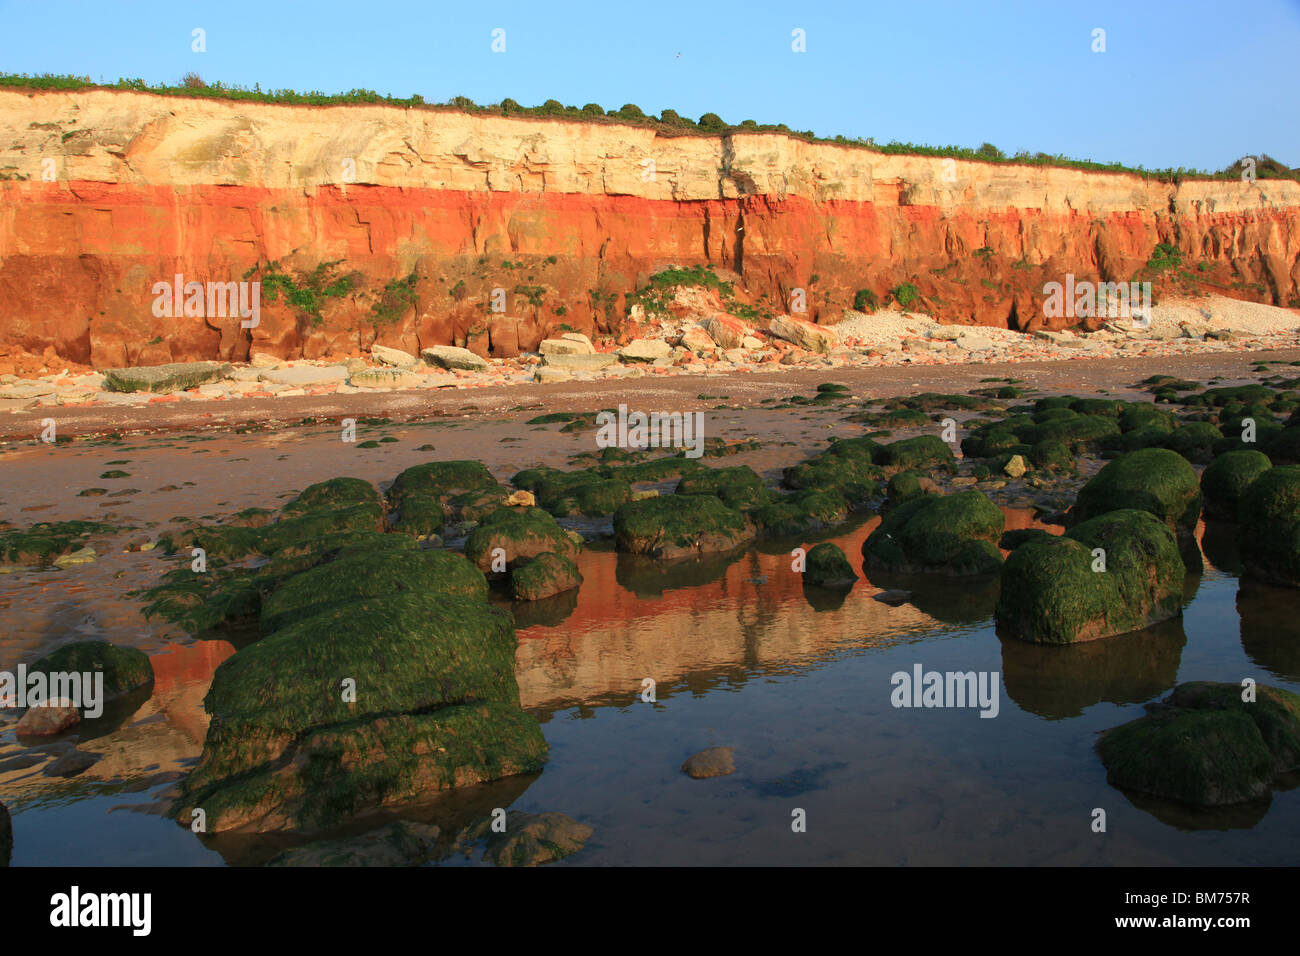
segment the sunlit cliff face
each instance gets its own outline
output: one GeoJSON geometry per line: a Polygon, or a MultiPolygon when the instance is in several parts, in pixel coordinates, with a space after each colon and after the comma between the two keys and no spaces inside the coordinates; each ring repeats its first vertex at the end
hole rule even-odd
{"type": "Polygon", "coordinates": [[[375,341],[411,350],[448,342],[500,357],[514,355],[560,329],[617,333],[631,293],[668,265],[711,264],[735,282],[736,302],[773,314],[796,312],[821,323],[835,322],[861,288],[883,295],[905,281],[918,287],[920,307],[945,321],[1032,329],[1073,323],[1043,315],[1043,286],[1070,274],[1082,281],[1128,281],[1145,265],[1157,243],[1176,243],[1204,279],[1283,306],[1297,297],[1300,185],[1291,181],[1161,183],[1135,175],[891,155],[761,133],[663,138],[650,129],[365,106],[295,107],[110,92],[0,92],[4,215],[0,217],[0,344],[39,353],[52,345],[65,360],[103,367],[248,356],[250,347],[285,358],[355,355],[375,341]],[[198,282],[229,283],[276,274],[329,289],[310,310],[264,300],[255,328],[235,315],[155,317],[151,289],[179,274],[198,282]],[[414,275],[414,292],[374,311],[391,283],[414,275]],[[504,309],[492,311],[495,291],[504,294],[504,309]]]}

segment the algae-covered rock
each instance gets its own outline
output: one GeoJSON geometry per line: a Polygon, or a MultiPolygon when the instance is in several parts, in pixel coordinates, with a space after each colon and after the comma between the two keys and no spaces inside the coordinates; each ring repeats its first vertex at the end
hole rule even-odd
{"type": "Polygon", "coordinates": [[[350,818],[415,803],[437,792],[542,770],[548,749],[537,720],[513,705],[490,701],[449,706],[427,713],[405,713],[371,718],[310,731],[288,743],[277,761],[259,764],[253,771],[200,790],[188,790],[173,806],[174,817],[188,825],[194,807],[205,810],[208,833],[237,829],[311,831],[329,828],[350,818]]]}
{"type": "Polygon", "coordinates": [[[864,543],[862,551],[869,568],[896,573],[940,573],[956,575],[995,574],[1003,561],[995,543],[1003,531],[1005,520],[1001,510],[981,492],[970,490],[946,496],[927,496],[911,500],[891,510],[864,543]]]}
{"type": "Polygon", "coordinates": [[[87,673],[103,675],[103,692],[106,701],[153,683],[154,672],[148,656],[138,648],[120,647],[105,641],[83,641],[64,645],[28,666],[28,673],[87,673]]]}
{"type": "Polygon", "coordinates": [[[591,473],[578,473],[575,477],[581,480],[546,484],[538,491],[540,504],[545,510],[558,517],[566,517],[575,515],[596,516],[611,514],[619,507],[632,499],[632,490],[629,482],[615,478],[601,478],[591,473]]]}
{"type": "Polygon", "coordinates": [[[329,562],[288,578],[263,599],[260,616],[264,632],[274,631],[293,622],[331,608],[385,595],[407,592],[454,595],[485,601],[488,589],[484,573],[459,554],[431,549],[417,552],[367,552],[329,562]]]}
{"type": "Polygon", "coordinates": [[[1143,510],[1155,516],[1177,534],[1192,535],[1201,512],[1201,491],[1195,471],[1183,456],[1166,449],[1151,448],[1128,453],[1107,463],[1080,491],[1074,506],[1067,514],[1067,527],[1073,527],[1107,512],[1123,509],[1143,510]]]}
{"type": "Polygon", "coordinates": [[[1030,454],[1030,460],[1035,468],[1045,470],[1064,472],[1073,471],[1077,465],[1074,455],[1066,445],[1058,440],[1049,438],[1043,440],[1032,446],[1030,454]]]}
{"type": "Polygon", "coordinates": [[[1154,706],[1146,716],[1107,731],[1096,745],[1112,785],[1197,806],[1222,806],[1266,796],[1277,775],[1300,769],[1300,697],[1287,691],[1258,685],[1253,702],[1244,700],[1241,685],[1196,682],[1177,686],[1166,701],[1154,706]]]}
{"type": "Polygon", "coordinates": [[[732,550],[755,536],[755,528],[743,514],[728,507],[713,495],[669,495],[628,503],[615,512],[613,523],[618,551],[644,555],[658,559],[671,559],[691,555],[732,550]]]}
{"type": "Polygon", "coordinates": [[[1239,498],[1238,509],[1241,556],[1245,573],[1249,576],[1268,583],[1290,587],[1300,587],[1300,465],[1288,465],[1269,469],[1248,486],[1239,498]]]}
{"type": "Polygon", "coordinates": [[[388,492],[389,501],[399,504],[406,496],[414,494],[428,495],[445,501],[454,496],[479,489],[495,487],[498,482],[481,462],[469,460],[452,460],[426,463],[406,469],[396,477],[388,492]]]}
{"type": "Polygon", "coordinates": [[[940,438],[934,435],[924,435],[905,439],[882,446],[876,456],[877,463],[890,470],[932,469],[955,470],[955,457],[950,447],[940,438]]]}
{"type": "Polygon", "coordinates": [[[529,559],[545,552],[552,552],[569,558],[578,553],[580,547],[558,524],[552,516],[543,509],[535,508],[502,508],[485,517],[471,533],[465,543],[465,556],[483,571],[493,571],[495,553],[499,548],[503,553],[507,569],[522,559],[529,559]]]}
{"type": "Polygon", "coordinates": [[[796,535],[833,526],[842,522],[847,518],[850,508],[846,499],[836,491],[829,493],[808,489],[777,497],[752,512],[752,518],[767,535],[796,535]]]}
{"type": "Polygon", "coordinates": [[[45,567],[53,565],[56,559],[83,550],[87,539],[95,535],[112,533],[119,529],[106,524],[88,521],[40,522],[25,530],[10,530],[0,531],[0,565],[19,565],[45,567]]]}
{"type": "Polygon", "coordinates": [[[1279,431],[1262,444],[1262,450],[1274,463],[1289,464],[1300,464],[1300,425],[1294,424],[1288,424],[1288,426],[1279,431]]]}
{"type": "Polygon", "coordinates": [[[237,653],[218,667],[204,705],[212,717],[202,755],[173,810],[188,823],[190,809],[201,806],[207,813],[209,833],[249,825],[271,828],[312,829],[329,825],[341,818],[414,799],[418,794],[538,770],[547,750],[536,720],[520,711],[514,673],[515,635],[510,617],[476,599],[427,591],[411,591],[345,603],[299,619],[237,653]]]}
{"type": "Polygon", "coordinates": [[[334,509],[367,504],[378,506],[381,500],[378,491],[368,482],[358,478],[338,477],[311,485],[283,509],[284,516],[295,516],[322,509],[334,509]]]}
{"type": "Polygon", "coordinates": [[[740,511],[751,511],[766,503],[770,496],[759,475],[746,465],[722,468],[703,468],[681,479],[675,493],[681,495],[704,494],[716,495],[725,505],[740,511]]]}
{"type": "Polygon", "coordinates": [[[1189,422],[1176,428],[1167,435],[1163,443],[1164,447],[1181,455],[1190,461],[1198,463],[1208,461],[1211,456],[1214,445],[1224,437],[1222,432],[1210,422],[1189,422]]]}
{"type": "Polygon", "coordinates": [[[541,600],[578,587],[582,582],[582,577],[575,564],[566,557],[549,552],[545,552],[512,570],[511,575],[511,590],[516,600],[527,601],[541,600]]]}
{"type": "Polygon", "coordinates": [[[942,493],[940,487],[933,481],[919,472],[909,470],[900,472],[890,477],[887,487],[887,499],[890,507],[895,507],[908,501],[926,495],[937,495],[942,493]]]}
{"type": "Polygon", "coordinates": [[[1069,644],[1135,631],[1180,614],[1185,571],[1174,534],[1147,512],[1134,510],[1111,511],[1071,529],[1063,537],[1040,537],[1024,542],[1010,554],[1003,569],[1001,592],[995,613],[1000,631],[1023,640],[1040,643],[1069,644]]]}
{"type": "Polygon", "coordinates": [[[409,493],[401,498],[393,526],[395,531],[419,539],[427,538],[442,533],[447,519],[447,507],[437,496],[419,493],[409,493]]]}
{"type": "Polygon", "coordinates": [[[1201,476],[1200,482],[1206,516],[1233,521],[1237,519],[1239,501],[1246,488],[1273,465],[1267,456],[1260,452],[1252,450],[1239,450],[1221,454],[1208,465],[1201,476]]]}
{"type": "Polygon", "coordinates": [[[884,471],[873,462],[883,446],[867,438],[835,440],[827,450],[783,471],[782,487],[797,490],[813,490],[843,498],[851,507],[856,507],[881,494],[880,480],[884,477],[884,471]]]}
{"type": "Polygon", "coordinates": [[[835,543],[823,542],[810,549],[805,556],[805,569],[803,573],[803,583],[811,585],[835,589],[844,589],[852,587],[857,577],[843,551],[835,543]]]}

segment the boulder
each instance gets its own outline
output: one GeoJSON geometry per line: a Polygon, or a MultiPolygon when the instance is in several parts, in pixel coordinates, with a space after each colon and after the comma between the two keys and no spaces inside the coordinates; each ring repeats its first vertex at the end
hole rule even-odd
{"type": "Polygon", "coordinates": [[[205,361],[110,369],[104,370],[105,388],[111,392],[142,392],[161,393],[187,390],[219,380],[229,373],[231,366],[220,362],[205,361]]]}
{"type": "Polygon", "coordinates": [[[404,369],[415,368],[419,363],[419,358],[405,351],[376,344],[371,347],[371,355],[376,361],[386,365],[404,369]]]}
{"type": "Polygon", "coordinates": [[[1096,746],[1113,786],[1201,807],[1222,806],[1265,797],[1281,775],[1300,769],[1300,695],[1258,684],[1253,701],[1243,701],[1242,685],[1195,682],[1178,685],[1164,702],[1148,706],[1150,714],[1105,732],[1096,746]]]}
{"type": "Polygon", "coordinates": [[[1260,581],[1286,587],[1300,587],[1300,464],[1274,467],[1260,475],[1241,495],[1238,505],[1240,551],[1245,574],[1260,581]]]}
{"type": "Polygon", "coordinates": [[[745,339],[750,336],[751,328],[742,321],[721,312],[710,317],[704,321],[703,328],[715,344],[723,349],[750,348],[751,346],[745,345],[745,339]]]}
{"type": "Polygon", "coordinates": [[[521,710],[514,674],[515,638],[511,617],[476,598],[420,590],[340,601],[312,615],[303,616],[227,659],[216,671],[204,705],[212,717],[201,756],[171,811],[186,826],[193,808],[204,808],[210,833],[245,828],[309,831],[333,826],[353,817],[407,804],[438,791],[540,770],[547,747],[536,720],[521,710]]]}
{"type": "Polygon", "coordinates": [[[514,598],[521,601],[536,601],[568,591],[581,585],[582,576],[573,562],[566,557],[550,552],[544,552],[511,571],[511,587],[514,598]]]}
{"type": "Polygon", "coordinates": [[[822,542],[810,549],[805,556],[805,569],[803,573],[804,584],[833,589],[844,589],[851,588],[858,578],[840,547],[830,542],[822,542]]]}
{"type": "Polygon", "coordinates": [[[811,352],[820,353],[829,352],[839,344],[838,334],[832,329],[820,326],[808,321],[788,316],[777,316],[769,321],[768,330],[772,334],[811,352]]]}
{"type": "Polygon", "coordinates": [[[77,725],[81,719],[79,709],[68,700],[58,699],[45,704],[29,707],[16,726],[16,733],[20,736],[54,736],[62,733],[77,725]]]}
{"type": "Polygon", "coordinates": [[[1080,491],[1067,516],[1067,527],[1073,527],[1113,510],[1132,509],[1147,511],[1180,536],[1191,537],[1201,514],[1202,499],[1199,482],[1195,471],[1185,458],[1168,449],[1148,448],[1125,454],[1107,463],[1080,491]]]}
{"type": "Polygon", "coordinates": [[[557,339],[544,339],[540,344],[538,350],[543,356],[564,355],[588,355],[597,354],[594,346],[586,336],[572,336],[572,334],[567,334],[557,339]]]}
{"type": "Polygon", "coordinates": [[[418,387],[422,382],[422,377],[414,372],[396,369],[378,369],[368,368],[363,370],[352,372],[349,376],[349,384],[356,388],[375,389],[392,389],[418,387]]]}
{"type": "Polygon", "coordinates": [[[1239,502],[1246,489],[1258,478],[1273,466],[1266,454],[1252,450],[1229,451],[1216,457],[1203,471],[1200,481],[1206,517],[1237,521],[1239,502]]]}
{"type": "Polygon", "coordinates": [[[652,363],[658,360],[666,360],[670,357],[672,350],[666,341],[654,339],[636,339],[617,351],[618,356],[623,362],[632,363],[652,363]]]}
{"type": "Polygon", "coordinates": [[[690,328],[683,333],[680,340],[680,346],[694,353],[701,353],[715,349],[717,345],[708,333],[703,328],[690,328]]]}
{"type": "Polygon", "coordinates": [[[1012,478],[1019,478],[1026,474],[1028,467],[1024,457],[1018,454],[1012,456],[1003,467],[1003,472],[1008,476],[1012,478]]]}
{"type": "Polygon", "coordinates": [[[733,747],[712,747],[693,755],[684,762],[680,769],[694,779],[704,779],[728,775],[735,771],[733,747]]]}
{"type": "Polygon", "coordinates": [[[630,502],[616,510],[613,521],[617,550],[665,560],[707,553],[730,551],[755,537],[755,528],[743,514],[728,507],[718,498],[708,494],[670,495],[630,502]]]}
{"type": "Polygon", "coordinates": [[[445,345],[439,345],[422,349],[420,355],[428,364],[451,370],[458,369],[473,371],[482,370],[489,367],[488,360],[467,349],[445,345]]]}
{"type": "Polygon", "coordinates": [[[1135,631],[1180,615],[1185,571],[1173,531],[1145,511],[1113,510],[1074,527],[1064,536],[1036,536],[1019,544],[1010,554],[1003,569],[1000,596],[995,614],[1000,632],[1032,643],[1071,644],[1135,631]]]}
{"type": "Polygon", "coordinates": [[[996,573],[1003,562],[995,543],[1003,532],[1005,520],[1001,510],[979,491],[969,490],[946,496],[922,496],[890,509],[880,524],[865,541],[862,548],[868,567],[895,573],[936,573],[964,576],[996,573]]]}
{"type": "Polygon", "coordinates": [[[893,442],[880,447],[873,457],[875,462],[885,468],[902,470],[939,468],[950,471],[955,470],[956,461],[952,448],[936,435],[922,435],[915,437],[893,442]]]}
{"type": "Polygon", "coordinates": [[[722,468],[711,468],[703,467],[683,477],[674,492],[682,495],[713,494],[729,507],[741,511],[751,511],[766,503],[770,496],[760,476],[746,465],[722,468]]]}
{"type": "MultiPolygon", "coordinates": [[[[566,370],[598,370],[617,364],[618,356],[612,353],[554,353],[543,356],[543,368],[550,367],[566,370]]],[[[538,372],[543,371],[539,367],[538,372]]]]}
{"type": "Polygon", "coordinates": [[[576,555],[582,548],[572,540],[549,513],[539,508],[503,508],[487,516],[471,533],[465,542],[465,556],[486,573],[492,571],[499,548],[508,570],[517,564],[549,551],[566,558],[576,555]]]}

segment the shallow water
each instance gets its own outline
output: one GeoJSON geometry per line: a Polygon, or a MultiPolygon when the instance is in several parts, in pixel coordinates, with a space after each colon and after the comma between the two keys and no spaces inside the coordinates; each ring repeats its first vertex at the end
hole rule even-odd
{"type": "MultiPolygon", "coordinates": [[[[1094,747],[1097,732],[1142,715],[1142,705],[1186,680],[1257,681],[1300,691],[1300,628],[1292,592],[1238,584],[1230,533],[1213,526],[1203,530],[1208,569],[1189,583],[1183,619],[1143,632],[1064,649],[999,639],[990,619],[996,592],[965,582],[940,586],[912,581],[860,580],[847,596],[804,587],[791,567],[791,549],[814,541],[773,541],[731,556],[661,567],[594,545],[579,558],[585,584],[574,594],[515,608],[519,625],[517,675],[524,705],[540,718],[552,752],[542,774],[467,791],[453,814],[446,803],[405,816],[465,820],[500,805],[527,812],[561,811],[596,828],[584,851],[557,865],[676,864],[1289,864],[1300,858],[1300,790],[1276,789],[1269,800],[1205,813],[1124,794],[1109,786],[1094,747]],[[895,709],[890,675],[919,664],[927,670],[997,672],[999,714],[984,720],[975,709],[895,709]],[[725,778],[693,781],[678,769],[687,756],[715,744],[735,748],[737,772],[725,778]],[[893,586],[914,589],[911,603],[891,608],[870,596],[893,586]],[[1091,832],[1094,808],[1106,810],[1107,833],[1091,832]],[[655,703],[640,699],[645,677],[655,681],[655,703]],[[806,812],[806,833],[791,832],[794,811],[806,812]]],[[[72,634],[104,637],[148,648],[158,675],[152,694],[81,728],[79,746],[106,757],[70,781],[42,775],[51,757],[78,736],[40,746],[14,738],[14,712],[0,716],[0,796],[14,815],[14,865],[212,865],[259,862],[277,847],[274,841],[201,839],[155,813],[156,799],[197,758],[207,725],[201,701],[214,669],[234,648],[225,641],[196,641],[166,626],[146,624],[124,589],[150,583],[169,565],[160,556],[113,550],[88,567],[0,576],[6,627],[0,637],[0,666],[7,667],[72,634]]],[[[255,436],[224,437],[212,446],[212,466],[187,455],[192,490],[134,497],[121,512],[142,526],[191,511],[157,502],[171,495],[217,513],[271,502],[294,487],[342,472],[384,481],[406,465],[420,435],[396,428],[401,438],[370,471],[322,461],[309,436],[291,449],[255,436]],[[218,459],[248,458],[248,480],[224,481],[218,459]],[[300,453],[270,469],[267,459],[292,450],[300,453]]],[[[58,518],[78,517],[65,502],[111,459],[133,458],[124,469],[176,475],[177,452],[154,441],[130,454],[119,447],[77,452],[89,461],[60,468],[65,488],[55,487],[49,468],[28,474],[40,495],[59,500],[58,518]]],[[[832,535],[856,566],[873,518],[832,535]]],[[[566,447],[550,433],[535,457],[552,458],[566,447]]],[[[21,501],[6,493],[4,517],[18,521],[21,501]]],[[[1028,513],[1008,512],[1011,526],[1028,526],[1028,513]]],[[[444,865],[473,865],[477,860],[456,855],[444,865]]],[[[21,516],[23,522],[53,517],[45,511],[21,516]]],[[[89,514],[96,500],[72,498],[89,514]]]]}

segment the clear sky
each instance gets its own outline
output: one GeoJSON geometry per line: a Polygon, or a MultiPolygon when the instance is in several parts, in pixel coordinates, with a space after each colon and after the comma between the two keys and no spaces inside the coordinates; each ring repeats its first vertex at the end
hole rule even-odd
{"type": "Polygon", "coordinates": [[[1291,167],[1300,165],[1300,0],[1113,0],[817,2],[618,0],[603,3],[362,0],[224,0],[220,3],[135,0],[101,3],[0,0],[0,71],[70,73],[108,81],[137,76],[152,84],[174,83],[191,70],[211,82],[334,93],[358,88],[439,102],[461,94],[483,104],[511,97],[528,106],[553,98],[573,106],[593,102],[611,110],[632,102],[651,115],[669,107],[692,119],[713,111],[729,122],[785,123],[794,129],[936,145],[978,146],[988,140],[1008,153],[1024,149],[1129,165],[1220,169],[1242,155],[1267,152],[1291,167]],[[206,30],[206,53],[192,52],[191,30],[206,30]],[[505,29],[505,53],[492,52],[492,30],[505,29]],[[806,31],[806,53],[792,51],[793,30],[806,31]],[[1096,28],[1105,29],[1105,52],[1092,52],[1096,28]]]}

